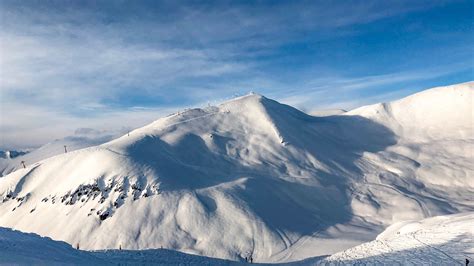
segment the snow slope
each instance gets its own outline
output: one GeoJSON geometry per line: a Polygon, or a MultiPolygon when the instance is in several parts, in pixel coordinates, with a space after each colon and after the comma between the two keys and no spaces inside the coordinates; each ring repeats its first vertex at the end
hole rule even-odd
{"type": "Polygon", "coordinates": [[[222,260],[186,254],[174,251],[162,249],[152,250],[131,251],[127,250],[106,250],[93,252],[89,252],[75,249],[68,244],[64,242],[55,241],[48,238],[41,237],[35,234],[22,232],[0,227],[0,265],[96,265],[128,265],[132,264],[137,265],[232,265],[237,263],[229,261],[222,260]]]}
{"type": "MultiPolygon", "coordinates": [[[[399,222],[389,227],[374,240],[324,258],[318,257],[287,264],[288,265],[417,265],[464,265],[464,259],[474,260],[474,213],[463,213],[447,216],[439,216],[418,221],[409,221],[399,222]]],[[[0,264],[89,264],[111,264],[168,265],[172,264],[189,265],[230,265],[238,263],[205,257],[196,256],[163,249],[134,251],[128,250],[110,250],[91,252],[77,251],[64,242],[59,242],[33,234],[27,234],[0,227],[0,264]]]]}
{"type": "Polygon", "coordinates": [[[474,148],[472,114],[473,84],[468,83],[429,90],[392,103],[369,106],[336,116],[312,117],[293,108],[258,95],[245,96],[215,107],[187,110],[162,119],[105,144],[59,155],[18,170],[0,179],[0,225],[47,236],[89,249],[105,249],[122,247],[128,249],[167,248],[200,255],[237,260],[252,255],[256,262],[290,261],[337,252],[372,239],[387,226],[398,221],[473,210],[472,197],[474,190],[472,152],[474,148]]]}
{"type": "Polygon", "coordinates": [[[377,265],[392,265],[396,264],[407,265],[464,265],[466,259],[474,262],[474,213],[464,213],[452,215],[444,216],[439,216],[418,221],[399,222],[389,227],[373,241],[366,243],[333,255],[317,263],[321,264],[331,264],[366,265],[370,264],[377,265]]]}
{"type": "Polygon", "coordinates": [[[74,249],[68,244],[64,242],[55,241],[48,238],[44,238],[34,234],[29,234],[5,228],[0,227],[0,265],[24,265],[39,264],[44,265],[57,264],[88,264],[86,263],[103,264],[107,262],[91,255],[87,252],[81,251],[74,249]]]}
{"type": "Polygon", "coordinates": [[[68,152],[88,147],[102,144],[116,137],[117,133],[91,131],[93,132],[87,132],[88,129],[79,129],[75,135],[56,140],[46,144],[23,155],[12,158],[0,158],[0,177],[4,176],[18,169],[23,168],[22,161],[27,165],[33,165],[40,161],[65,152],[64,147],[65,145],[68,152]]]}
{"type": "Polygon", "coordinates": [[[346,110],[340,109],[325,109],[321,110],[314,110],[309,112],[310,115],[315,116],[328,116],[341,115],[347,112],[346,110]]]}

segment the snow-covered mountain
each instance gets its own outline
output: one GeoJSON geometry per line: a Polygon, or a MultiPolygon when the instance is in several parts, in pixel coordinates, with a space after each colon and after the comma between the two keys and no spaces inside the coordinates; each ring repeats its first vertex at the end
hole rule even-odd
{"type": "Polygon", "coordinates": [[[472,195],[474,191],[473,172],[473,100],[474,82],[433,89],[390,103],[367,106],[337,116],[314,117],[259,95],[250,95],[227,102],[217,107],[187,110],[161,119],[110,142],[43,160],[0,178],[0,225],[46,236],[88,249],[124,248],[129,249],[165,248],[214,257],[238,260],[251,256],[258,262],[289,261],[334,253],[372,239],[388,225],[403,220],[416,220],[436,215],[473,211],[472,195]]]}
{"type": "Polygon", "coordinates": [[[314,110],[309,112],[310,115],[315,116],[328,116],[341,115],[348,111],[341,109],[324,109],[322,110],[314,110]]]}
{"type": "Polygon", "coordinates": [[[0,159],[12,159],[17,157],[22,156],[28,153],[30,151],[26,150],[0,150],[0,159]]]}
{"type": "Polygon", "coordinates": [[[23,168],[23,162],[25,165],[32,165],[40,161],[65,152],[66,151],[72,151],[102,144],[115,138],[118,134],[115,132],[103,132],[86,128],[81,128],[76,130],[75,134],[64,138],[55,140],[36,149],[27,152],[21,151],[14,151],[13,154],[17,156],[11,156],[13,151],[6,151],[6,154],[0,158],[0,177],[4,176],[18,169],[23,168]]]}

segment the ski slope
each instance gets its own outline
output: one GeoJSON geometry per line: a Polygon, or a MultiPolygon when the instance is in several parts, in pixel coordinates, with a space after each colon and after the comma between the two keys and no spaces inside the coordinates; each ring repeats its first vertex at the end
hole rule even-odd
{"type": "Polygon", "coordinates": [[[7,265],[56,264],[88,264],[86,263],[102,264],[107,262],[99,259],[86,252],[74,249],[68,244],[64,242],[55,241],[49,238],[41,237],[35,234],[29,234],[7,228],[0,227],[0,265],[7,265]]]}
{"type": "Polygon", "coordinates": [[[389,227],[374,240],[335,254],[318,263],[361,265],[396,265],[465,265],[465,260],[474,261],[474,213],[463,213],[446,216],[439,216],[418,221],[409,221],[397,223],[389,227]]]}
{"type": "Polygon", "coordinates": [[[336,253],[374,239],[386,227],[399,221],[418,220],[432,216],[472,211],[474,139],[472,118],[473,82],[424,91],[395,102],[363,107],[340,115],[321,117],[314,117],[259,95],[248,95],[216,106],[203,109],[189,109],[161,119],[107,143],[55,156],[17,170],[0,179],[0,225],[45,236],[90,250],[115,249],[156,249],[161,247],[197,255],[241,261],[251,255],[256,262],[283,262],[336,253]]]}
{"type": "Polygon", "coordinates": [[[35,234],[22,232],[0,227],[0,265],[86,265],[117,265],[121,264],[134,265],[232,265],[237,263],[234,262],[199,256],[191,255],[165,249],[133,251],[123,250],[112,250],[89,252],[75,249],[68,244],[64,242],[55,241],[49,238],[41,237],[35,234]]]}
{"type": "MultiPolygon", "coordinates": [[[[105,132],[91,132],[94,134],[87,134],[81,133],[81,129],[75,135],[66,137],[62,139],[58,139],[46,144],[23,155],[12,158],[0,158],[0,178],[16,170],[23,168],[22,161],[27,165],[34,165],[40,161],[65,152],[64,146],[66,146],[66,150],[70,152],[76,150],[92,146],[96,146],[111,140],[117,136],[117,133],[105,132]]],[[[85,133],[87,133],[87,129],[82,129],[85,133]]]]}
{"type": "MultiPolygon", "coordinates": [[[[397,223],[389,227],[374,240],[324,258],[324,257],[312,258],[284,265],[424,265],[464,265],[465,258],[474,261],[474,229],[472,225],[474,218],[474,213],[463,213],[446,216],[439,216],[418,221],[406,221],[397,223]]],[[[111,250],[88,252],[73,249],[70,245],[33,234],[27,234],[5,228],[0,228],[0,264],[50,264],[54,263],[69,264],[87,264],[114,265],[118,264],[137,265],[168,265],[172,264],[189,265],[230,265],[239,264],[234,262],[186,254],[164,249],[134,251],[130,250],[111,250]]]]}

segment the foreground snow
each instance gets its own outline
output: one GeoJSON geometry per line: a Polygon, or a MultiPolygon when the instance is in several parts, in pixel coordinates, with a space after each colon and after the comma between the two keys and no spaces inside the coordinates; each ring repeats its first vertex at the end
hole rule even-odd
{"type": "Polygon", "coordinates": [[[415,220],[437,215],[474,211],[472,196],[474,192],[472,151],[474,147],[472,115],[473,83],[467,83],[425,91],[395,102],[364,107],[336,116],[314,117],[259,95],[251,95],[233,100],[216,107],[187,110],[162,119],[107,143],[49,158],[0,178],[0,225],[42,235],[90,250],[113,249],[156,249],[161,247],[184,252],[239,261],[251,255],[257,262],[282,262],[335,253],[373,239],[386,227],[398,221],[415,220]]]}
{"type": "MultiPolygon", "coordinates": [[[[474,212],[453,215],[436,217],[417,221],[399,222],[389,227],[374,240],[325,258],[321,257],[307,259],[303,261],[285,264],[289,265],[432,265],[463,265],[465,258],[474,261],[474,212]]],[[[193,255],[163,249],[135,251],[116,250],[89,252],[75,250],[70,245],[33,234],[27,234],[0,227],[0,264],[49,264],[53,263],[64,264],[136,264],[145,265],[150,264],[169,265],[173,264],[188,265],[228,265],[239,264],[234,262],[193,255]]]]}
{"type": "Polygon", "coordinates": [[[70,264],[75,265],[107,265],[134,264],[145,265],[149,264],[158,265],[232,265],[236,263],[234,262],[187,254],[165,249],[136,251],[116,250],[90,252],[75,249],[65,242],[56,241],[30,233],[25,233],[6,228],[0,228],[0,265],[30,265],[32,264],[49,265],[53,264],[60,265],[70,264]]]}
{"type": "Polygon", "coordinates": [[[48,264],[52,263],[57,264],[76,264],[97,263],[101,263],[105,262],[89,254],[89,252],[79,251],[74,249],[68,244],[64,242],[55,241],[45,237],[41,237],[35,234],[24,233],[7,228],[0,227],[0,265],[37,264],[48,264]]]}
{"type": "Polygon", "coordinates": [[[373,241],[366,243],[333,255],[323,260],[321,263],[352,264],[362,265],[370,263],[374,265],[392,265],[396,264],[407,265],[464,265],[465,259],[474,260],[474,213],[465,213],[455,215],[434,217],[418,221],[400,222],[393,225],[388,228],[373,241]]]}

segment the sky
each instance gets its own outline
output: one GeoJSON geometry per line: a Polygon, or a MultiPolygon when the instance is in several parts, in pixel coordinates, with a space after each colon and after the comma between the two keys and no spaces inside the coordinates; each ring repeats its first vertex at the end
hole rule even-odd
{"type": "Polygon", "coordinates": [[[0,0],[0,149],[18,149],[35,147],[58,138],[73,134],[78,127],[114,131],[142,126],[163,116],[188,107],[200,107],[221,102],[253,91],[308,112],[327,109],[352,109],[363,105],[392,100],[429,88],[474,80],[474,1],[403,1],[172,1],[18,1],[0,0]]]}

